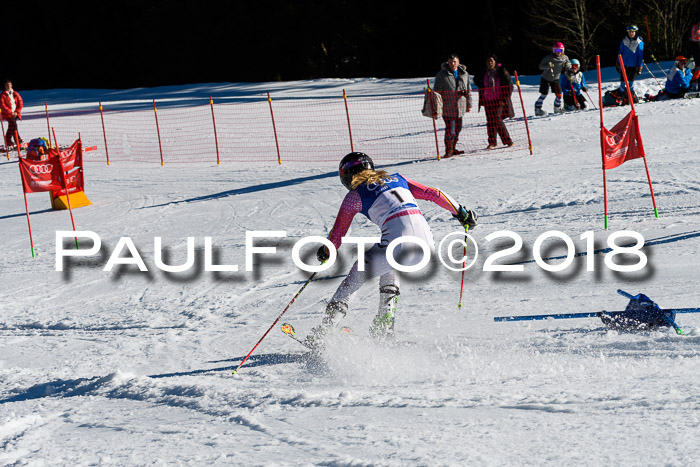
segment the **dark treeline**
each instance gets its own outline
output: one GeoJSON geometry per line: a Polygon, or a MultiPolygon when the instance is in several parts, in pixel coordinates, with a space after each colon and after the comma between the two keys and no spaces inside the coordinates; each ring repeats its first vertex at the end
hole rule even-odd
{"type": "Polygon", "coordinates": [[[483,54],[494,51],[508,68],[524,75],[540,73],[537,66],[554,41],[564,41],[570,58],[579,58],[587,69],[595,66],[595,55],[600,55],[603,66],[612,66],[627,24],[634,22],[658,60],[669,60],[679,53],[692,54],[689,32],[691,24],[698,19],[700,0],[523,0],[516,3],[488,0],[414,6],[405,1],[357,0],[306,0],[255,2],[215,1],[186,2],[174,0],[144,1],[124,0],[116,6],[109,2],[94,2],[87,9],[67,2],[17,2],[7,9],[17,21],[16,33],[4,33],[2,75],[13,80],[17,89],[84,88],[125,88],[210,82],[239,82],[358,77],[402,78],[434,75],[448,54],[457,53],[470,70],[482,66],[483,54]]]}

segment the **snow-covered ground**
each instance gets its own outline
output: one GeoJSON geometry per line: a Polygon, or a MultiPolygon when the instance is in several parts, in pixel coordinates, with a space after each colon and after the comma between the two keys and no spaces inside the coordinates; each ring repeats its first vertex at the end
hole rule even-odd
{"type": "MultiPolygon", "coordinates": [[[[465,275],[464,308],[458,309],[461,274],[436,263],[423,272],[403,276],[397,323],[398,338],[415,344],[385,349],[366,340],[335,339],[320,360],[305,359],[304,348],[274,328],[236,375],[231,374],[310,276],[292,263],[292,245],[304,236],[328,234],[345,191],[336,175],[337,163],[158,166],[88,164],[85,190],[93,205],[74,210],[76,229],[97,232],[103,244],[98,256],[65,259],[63,272],[56,270],[55,231],[72,229],[67,211],[51,211],[47,193],[27,195],[37,257],[32,259],[17,162],[0,161],[0,433],[0,464],[21,465],[208,465],[691,465],[700,463],[700,314],[682,314],[676,318],[685,336],[668,329],[627,334],[607,330],[597,318],[495,324],[494,316],[625,309],[626,301],[616,290],[647,294],[664,308],[700,306],[698,279],[700,252],[700,99],[641,104],[637,109],[660,216],[655,219],[643,162],[637,159],[607,173],[611,229],[605,231],[598,110],[529,120],[535,156],[524,150],[381,167],[445,191],[479,213],[480,225],[472,233],[480,248],[476,263],[465,275]],[[593,230],[596,249],[606,247],[608,237],[619,230],[636,231],[645,237],[648,263],[640,272],[613,272],[599,253],[588,272],[586,257],[578,257],[562,272],[547,272],[533,262],[525,262],[523,272],[484,272],[485,259],[513,244],[506,238],[486,242],[487,235],[504,229],[521,236],[524,248],[495,262],[532,261],[536,238],[557,229],[572,238],[578,252],[587,249],[581,234],[593,230]],[[253,272],[245,271],[246,231],[286,231],[286,238],[261,242],[277,248],[277,254],[258,257],[253,272]],[[144,273],[132,264],[103,270],[121,237],[130,237],[149,270],[144,273]],[[185,263],[188,237],[195,238],[196,264],[187,272],[169,273],[156,268],[153,237],[162,237],[166,264],[185,263]],[[212,237],[215,264],[238,264],[239,272],[206,271],[203,238],[212,237]]],[[[293,323],[301,336],[320,320],[324,306],[355,258],[346,246],[336,267],[318,274],[281,319],[293,323]]],[[[338,86],[357,94],[420,92],[426,78],[411,80],[322,80],[283,84],[285,89],[317,95],[338,86]]],[[[360,291],[346,320],[359,336],[365,336],[378,300],[376,281],[360,291]]],[[[438,241],[461,227],[448,213],[431,203],[419,203],[438,241]]],[[[537,77],[521,77],[528,113],[537,97],[537,77]]],[[[377,236],[378,228],[358,216],[350,233],[356,236],[377,236]]],[[[541,248],[542,256],[566,255],[563,242],[551,239],[541,248]]],[[[265,92],[281,84],[263,83],[217,87],[265,92]]],[[[627,113],[629,107],[604,110],[608,128],[627,113]]],[[[653,77],[637,82],[638,94],[659,89],[653,77]]],[[[184,95],[213,94],[205,85],[179,88],[184,95]]],[[[30,107],[44,105],[38,91],[22,93],[30,107]]],[[[143,90],[119,91],[124,100],[143,98],[143,90]]],[[[614,71],[606,70],[604,90],[616,86],[614,71]]],[[[80,101],[80,90],[63,94],[64,103],[80,101]]],[[[591,97],[597,97],[595,74],[588,76],[591,97]]]]}

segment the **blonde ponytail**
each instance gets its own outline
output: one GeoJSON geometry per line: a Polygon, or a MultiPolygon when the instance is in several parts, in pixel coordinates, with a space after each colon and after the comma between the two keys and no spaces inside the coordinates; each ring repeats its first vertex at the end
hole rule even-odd
{"type": "Polygon", "coordinates": [[[363,184],[377,184],[381,185],[385,184],[384,180],[389,177],[389,173],[384,170],[375,171],[370,169],[367,169],[355,175],[352,180],[351,184],[351,188],[354,189],[363,184]]]}

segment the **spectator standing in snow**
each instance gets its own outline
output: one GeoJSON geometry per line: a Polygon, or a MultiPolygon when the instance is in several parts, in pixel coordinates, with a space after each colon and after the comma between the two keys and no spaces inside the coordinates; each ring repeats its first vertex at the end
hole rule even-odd
{"type": "MultiPolygon", "coordinates": [[[[626,28],[627,33],[620,43],[619,48],[618,55],[622,57],[633,100],[638,101],[634,92],[634,80],[636,76],[641,75],[644,57],[644,44],[642,38],[638,36],[638,27],[635,25],[631,25],[626,28]]],[[[619,59],[616,59],[616,69],[621,76],[620,81],[619,92],[623,99],[623,101],[627,101],[627,93],[619,59]]]]}
{"type": "MultiPolygon", "coordinates": [[[[4,85],[4,89],[0,97],[0,110],[2,120],[8,121],[8,127],[5,136],[5,144],[7,148],[12,145],[16,133],[18,134],[17,120],[21,120],[21,113],[23,106],[23,102],[19,93],[14,91],[11,80],[5,80],[4,85]]],[[[16,144],[22,144],[22,140],[20,137],[16,144]]]]}
{"type": "MultiPolygon", "coordinates": [[[[348,189],[328,238],[337,249],[348,230],[355,215],[361,213],[382,229],[381,241],[370,248],[364,255],[364,271],[360,271],[356,261],[350,272],[337,289],[327,307],[321,324],[313,328],[304,341],[305,345],[314,348],[322,347],[326,336],[334,330],[348,311],[351,298],[365,282],[379,275],[380,298],[378,312],[370,328],[370,335],[380,341],[391,342],[394,337],[394,323],[399,290],[398,277],[387,259],[387,247],[393,240],[406,236],[422,241],[432,252],[434,248],[434,241],[429,225],[416,203],[416,199],[428,200],[449,211],[462,225],[474,228],[477,222],[477,214],[466,209],[444,193],[408,179],[397,173],[390,174],[382,170],[376,171],[372,159],[364,153],[354,152],[344,156],[339,165],[339,174],[342,184],[348,189]]],[[[403,266],[415,266],[423,260],[423,249],[412,241],[398,244],[394,252],[394,257],[403,266]]],[[[322,245],[317,252],[317,257],[322,263],[329,259],[329,250],[322,245]]]]}
{"type": "Polygon", "coordinates": [[[474,83],[478,88],[478,108],[484,107],[486,114],[487,123],[488,145],[486,149],[496,149],[498,136],[505,146],[514,146],[504,122],[505,118],[511,118],[515,116],[511,98],[513,87],[512,80],[506,68],[499,63],[495,54],[486,55],[485,68],[481,71],[476,73],[474,77],[474,83]]]}
{"type": "Polygon", "coordinates": [[[554,112],[558,113],[562,112],[561,105],[561,97],[562,93],[559,79],[562,71],[568,67],[569,58],[564,54],[565,49],[563,43],[558,42],[553,45],[553,51],[542,59],[539,65],[539,69],[543,71],[540,83],[539,93],[541,94],[535,104],[535,114],[539,116],[548,114],[542,108],[545,99],[550,89],[555,95],[554,108],[554,112]]]}
{"type": "Polygon", "coordinates": [[[463,154],[464,152],[455,148],[457,144],[462,125],[462,119],[465,113],[471,111],[470,77],[465,66],[461,64],[459,58],[456,54],[452,54],[442,65],[434,80],[433,90],[440,93],[443,103],[442,116],[445,123],[445,158],[457,154],[463,154]]]}
{"type": "Polygon", "coordinates": [[[579,69],[581,63],[576,59],[570,60],[570,68],[560,75],[560,83],[562,90],[565,109],[570,112],[576,108],[577,101],[581,110],[585,110],[587,106],[585,98],[581,92],[587,92],[587,88],[584,75],[579,69]]]}

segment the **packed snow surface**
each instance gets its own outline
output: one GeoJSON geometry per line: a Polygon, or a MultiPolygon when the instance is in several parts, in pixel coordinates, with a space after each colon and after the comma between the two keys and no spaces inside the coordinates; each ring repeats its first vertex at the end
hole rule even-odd
{"type": "MultiPolygon", "coordinates": [[[[301,338],[321,320],[324,306],[356,258],[352,247],[343,246],[337,265],[316,275],[235,376],[233,371],[298,292],[310,275],[292,263],[292,246],[303,237],[328,235],[345,192],[336,175],[337,164],[196,164],[190,165],[86,164],[86,192],[93,205],[73,210],[77,230],[98,233],[102,249],[95,256],[64,258],[62,272],[56,266],[56,231],[72,230],[69,212],[51,210],[47,193],[26,195],[36,256],[32,258],[17,159],[0,161],[0,447],[0,464],[19,465],[301,465],[692,465],[700,463],[700,314],[677,315],[683,336],[669,328],[633,333],[610,331],[596,318],[496,323],[494,316],[623,310],[628,301],[615,292],[645,293],[664,308],[697,307],[700,252],[700,99],[641,104],[636,106],[659,214],[656,219],[643,160],[634,160],[607,172],[610,229],[605,230],[598,110],[529,119],[534,155],[523,144],[515,151],[486,152],[443,160],[418,160],[380,167],[442,190],[479,214],[480,225],[470,233],[480,248],[475,264],[465,273],[463,307],[458,309],[462,273],[450,271],[437,260],[422,272],[403,275],[396,328],[401,345],[386,348],[365,338],[378,301],[376,279],[359,291],[345,320],[356,336],[331,339],[325,352],[314,358],[278,329],[281,322],[292,322],[301,338]],[[609,237],[619,231],[635,231],[645,238],[646,267],[634,272],[615,272],[605,261],[609,237]],[[584,232],[592,232],[594,255],[577,257],[561,272],[547,272],[534,258],[567,256],[564,240],[549,236],[537,250],[536,239],[553,229],[569,236],[577,253],[589,248],[584,232]],[[286,231],[286,237],[256,240],[256,246],[276,247],[277,254],[255,256],[253,271],[246,271],[246,231],[286,231]],[[122,237],[130,238],[149,271],[128,264],[103,270],[122,237]],[[164,263],[178,266],[187,260],[187,237],[194,237],[196,265],[184,272],[167,272],[156,266],[154,237],[161,237],[164,263]],[[214,264],[238,265],[238,272],[206,271],[205,237],[211,237],[214,264]],[[523,263],[523,272],[484,271],[488,258],[496,264],[523,263]],[[485,238],[502,230],[520,236],[523,248],[508,254],[512,238],[485,238]]],[[[421,92],[425,78],[410,80],[326,80],[283,83],[285,92],[314,96],[336,87],[358,94],[421,92]]],[[[462,226],[437,205],[419,202],[438,242],[462,226]]],[[[264,93],[281,83],[181,87],[182,94],[264,93]]],[[[537,97],[537,77],[522,77],[524,101],[529,114],[537,97]]],[[[377,227],[357,216],[350,233],[355,236],[377,236],[377,227]]],[[[604,109],[605,126],[611,127],[630,110],[626,107],[604,109]]],[[[65,103],[86,101],[80,90],[51,91],[65,103]]],[[[30,108],[44,105],[40,91],[22,93],[30,108]]],[[[653,77],[641,77],[636,92],[659,90],[653,77]]],[[[640,261],[633,250],[613,260],[630,266],[640,261]]],[[[144,98],[145,90],[119,91],[120,100],[144,98]]],[[[616,74],[607,72],[603,90],[616,87],[616,74]]],[[[308,246],[301,255],[314,265],[316,247],[308,246]]],[[[596,77],[591,74],[589,94],[597,100],[596,77]]],[[[636,241],[628,235],[617,242],[628,248],[636,241]]],[[[81,251],[89,250],[93,242],[81,238],[81,251]]],[[[72,251],[71,236],[62,243],[72,251]]]]}

